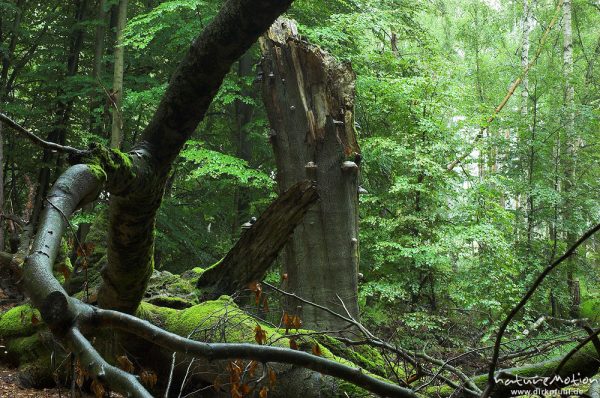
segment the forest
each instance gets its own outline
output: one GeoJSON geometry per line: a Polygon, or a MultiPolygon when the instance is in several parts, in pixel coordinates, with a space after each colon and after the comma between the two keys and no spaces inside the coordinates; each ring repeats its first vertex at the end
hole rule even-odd
{"type": "Polygon", "coordinates": [[[600,189],[600,1],[594,0],[45,0],[0,0],[0,397],[379,397],[600,397],[600,189]],[[3,374],[16,374],[9,387],[3,374]]]}

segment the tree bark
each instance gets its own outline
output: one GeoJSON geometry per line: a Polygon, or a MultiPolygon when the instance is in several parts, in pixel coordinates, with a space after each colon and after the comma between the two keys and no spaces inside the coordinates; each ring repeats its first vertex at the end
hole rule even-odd
{"type": "Polygon", "coordinates": [[[230,295],[238,290],[247,288],[249,283],[261,281],[274,260],[306,213],[317,200],[318,196],[315,187],[307,180],[300,182],[281,195],[258,219],[242,236],[236,244],[221,261],[205,271],[199,279],[198,285],[203,291],[205,298],[216,298],[224,294],[230,295]]]}
{"type": "Polygon", "coordinates": [[[18,0],[16,4],[16,14],[13,23],[12,30],[6,54],[3,54],[2,61],[2,67],[0,71],[0,101],[8,95],[8,82],[9,70],[13,61],[14,53],[18,42],[19,34],[19,29],[22,18],[25,1],[23,0],[18,0]]]}
{"type": "MultiPolygon", "coordinates": [[[[304,178],[315,180],[320,199],[318,205],[310,209],[302,223],[298,227],[284,252],[284,271],[287,275],[289,290],[309,300],[333,309],[341,314],[346,312],[339,300],[342,300],[352,317],[358,317],[357,286],[358,260],[358,178],[360,158],[354,127],[354,73],[349,65],[339,63],[318,48],[300,40],[294,22],[279,18],[261,41],[263,53],[263,96],[272,130],[270,137],[278,167],[277,180],[281,193],[304,178]]],[[[307,327],[317,329],[340,327],[340,319],[321,313],[313,307],[303,307],[299,314],[307,327]]],[[[288,304],[295,307],[298,302],[288,304]]],[[[287,309],[296,313],[297,309],[287,309]]]]}
{"type": "MultiPolygon", "coordinates": [[[[94,56],[92,74],[93,84],[97,87],[102,84],[103,60],[107,20],[106,0],[100,0],[98,4],[94,44],[94,56]]],[[[102,115],[99,122],[96,113],[96,109],[100,108],[104,101],[102,101],[106,94],[103,90],[92,90],[93,93],[90,99],[90,130],[95,132],[99,136],[104,136],[103,129],[104,121],[102,115]]]]}

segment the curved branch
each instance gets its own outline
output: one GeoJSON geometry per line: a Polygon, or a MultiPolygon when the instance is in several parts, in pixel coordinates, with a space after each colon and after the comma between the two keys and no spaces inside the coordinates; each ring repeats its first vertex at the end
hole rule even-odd
{"type": "Polygon", "coordinates": [[[231,65],[245,53],[269,27],[291,4],[293,0],[228,0],[221,8],[217,15],[194,42],[173,76],[156,112],[143,134],[142,140],[149,144],[153,154],[161,165],[169,166],[202,119],[231,65]]]}
{"type": "Polygon", "coordinates": [[[88,166],[80,164],[70,168],[60,176],[48,194],[47,199],[49,203],[45,208],[41,216],[37,233],[30,252],[23,267],[24,289],[31,299],[34,306],[41,308],[50,294],[57,291],[66,295],[63,288],[53,275],[52,268],[57,255],[61,239],[68,223],[67,219],[76,209],[94,199],[100,191],[102,181],[99,175],[92,172],[88,166]]]}
{"type": "Polygon", "coordinates": [[[112,389],[139,398],[147,398],[152,397],[134,377],[108,364],[74,325],[78,313],[89,311],[89,306],[69,297],[52,273],[52,267],[56,258],[61,239],[68,222],[67,218],[77,209],[95,198],[102,185],[101,174],[95,173],[86,165],[79,164],[70,168],[60,176],[49,193],[47,199],[48,203],[41,216],[39,228],[30,253],[23,267],[24,287],[34,306],[40,310],[43,319],[55,336],[71,347],[87,371],[112,389]]]}
{"type": "Polygon", "coordinates": [[[135,376],[111,365],[106,362],[77,328],[73,327],[67,333],[65,338],[73,351],[80,360],[81,366],[86,368],[84,370],[99,381],[109,386],[112,390],[134,398],[152,398],[152,396],[139,382],[135,376]]]}
{"type": "MultiPolygon", "coordinates": [[[[566,355],[561,361],[555,370],[553,375],[558,375],[562,369],[568,362],[573,355],[574,355],[589,343],[597,339],[600,334],[600,328],[590,334],[587,338],[583,340],[566,355]]],[[[597,353],[600,355],[600,352],[597,353]]]]}
{"type": "Polygon", "coordinates": [[[173,333],[168,332],[148,322],[127,314],[109,310],[95,309],[83,314],[78,321],[83,326],[88,326],[93,328],[108,327],[128,332],[164,348],[174,351],[183,352],[213,360],[236,359],[246,359],[255,360],[263,363],[275,362],[301,366],[318,372],[342,379],[377,394],[388,397],[417,398],[416,394],[411,390],[385,382],[369,375],[359,368],[355,368],[301,351],[278,347],[239,343],[204,343],[185,338],[173,333]]]}
{"type": "Polygon", "coordinates": [[[0,112],[0,122],[4,123],[18,132],[23,135],[35,144],[45,149],[69,154],[77,156],[83,156],[86,152],[85,150],[81,150],[73,147],[60,145],[53,142],[46,141],[39,137],[22,126],[4,114],[0,112]]]}
{"type": "Polygon", "coordinates": [[[597,224],[578,239],[562,256],[546,267],[542,273],[537,277],[533,284],[526,293],[517,305],[513,308],[500,327],[495,341],[494,350],[488,373],[488,379],[486,389],[482,395],[482,398],[486,398],[489,397],[495,385],[494,376],[500,352],[501,341],[504,333],[508,325],[521,308],[522,309],[533,294],[548,274],[575,252],[580,245],[600,230],[600,224],[597,224]]]}

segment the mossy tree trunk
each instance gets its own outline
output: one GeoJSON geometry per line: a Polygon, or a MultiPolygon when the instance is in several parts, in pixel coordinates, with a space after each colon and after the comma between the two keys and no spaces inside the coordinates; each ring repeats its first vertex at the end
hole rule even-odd
{"type": "MultiPolygon", "coordinates": [[[[340,63],[320,49],[301,40],[292,21],[279,19],[261,40],[264,59],[262,63],[263,75],[263,96],[272,130],[270,138],[275,155],[278,169],[277,180],[280,191],[284,191],[297,182],[307,178],[315,181],[320,200],[308,213],[296,230],[284,253],[284,271],[287,275],[288,290],[345,315],[340,299],[344,302],[352,317],[358,317],[357,286],[358,262],[358,161],[349,161],[360,157],[354,129],[354,73],[349,65],[340,63]]],[[[347,326],[344,322],[311,306],[297,310],[297,302],[289,303],[289,311],[299,311],[304,324],[310,328],[333,328],[347,326]]]]}
{"type": "Polygon", "coordinates": [[[131,162],[131,174],[109,177],[108,185],[111,192],[109,219],[108,265],[103,274],[104,281],[99,292],[99,302],[102,307],[116,309],[130,313],[136,309],[142,297],[153,268],[154,230],[155,218],[173,162],[204,116],[225,75],[231,66],[290,4],[291,0],[276,2],[265,0],[256,1],[239,0],[226,2],[217,16],[195,41],[172,77],[165,94],[153,118],[144,131],[141,140],[129,154],[125,155],[131,162]]]}

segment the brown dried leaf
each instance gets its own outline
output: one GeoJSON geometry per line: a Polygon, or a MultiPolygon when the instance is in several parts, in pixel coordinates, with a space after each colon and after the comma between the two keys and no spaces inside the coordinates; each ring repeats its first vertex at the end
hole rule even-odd
{"type": "Polygon", "coordinates": [[[260,345],[266,344],[267,339],[267,335],[265,330],[262,329],[260,325],[257,325],[255,328],[255,338],[256,342],[260,345]]]}
{"type": "Polygon", "coordinates": [[[234,398],[242,398],[243,396],[241,392],[240,393],[239,388],[237,384],[233,384],[232,383],[230,393],[231,391],[231,397],[234,398]]]}
{"type": "Polygon", "coordinates": [[[217,376],[214,381],[213,384],[213,389],[218,392],[219,391],[220,391],[221,386],[221,382],[219,376],[217,376]]]}
{"type": "Polygon", "coordinates": [[[317,356],[322,356],[320,345],[317,343],[313,345],[312,349],[312,353],[317,356]]]}
{"type": "Polygon", "coordinates": [[[238,384],[241,378],[242,369],[237,360],[235,361],[229,362],[228,367],[230,375],[230,382],[233,386],[233,384],[238,384]]]}
{"type": "Polygon", "coordinates": [[[143,370],[140,374],[140,379],[143,384],[151,389],[154,388],[157,383],[157,375],[154,371],[148,370],[143,370]]]}
{"type": "Polygon", "coordinates": [[[70,277],[71,275],[71,270],[65,265],[63,263],[63,265],[59,270],[59,271],[64,277],[66,282],[70,277]]]}
{"type": "Polygon", "coordinates": [[[296,338],[290,338],[289,343],[290,348],[294,350],[299,350],[298,345],[295,339],[296,338]]]}
{"type": "Polygon", "coordinates": [[[252,389],[249,385],[245,384],[242,384],[240,388],[242,395],[249,395],[252,390],[252,389]]]}
{"type": "Polygon", "coordinates": [[[135,368],[133,364],[126,355],[122,355],[124,356],[118,356],[116,360],[119,367],[121,369],[126,372],[130,373],[134,373],[135,368]]]}
{"type": "Polygon", "coordinates": [[[273,369],[269,369],[268,375],[269,377],[269,386],[272,388],[275,384],[277,377],[276,373],[273,369]]]}
{"type": "Polygon", "coordinates": [[[77,251],[77,256],[80,257],[86,257],[90,256],[93,252],[95,248],[95,244],[91,242],[87,242],[80,245],[78,246],[77,251]]]}
{"type": "Polygon", "coordinates": [[[254,375],[258,365],[258,362],[253,360],[249,363],[248,369],[248,373],[250,377],[254,377],[254,375]]]}
{"type": "Polygon", "coordinates": [[[32,312],[31,317],[31,322],[34,326],[39,324],[40,323],[40,319],[36,316],[35,312],[32,312]]]}
{"type": "Polygon", "coordinates": [[[96,398],[102,398],[104,397],[106,392],[104,387],[100,382],[95,379],[91,382],[91,387],[90,387],[96,398]]]}
{"type": "Polygon", "coordinates": [[[259,394],[259,398],[267,398],[268,396],[268,387],[264,386],[263,386],[260,391],[259,394]]]}
{"type": "Polygon", "coordinates": [[[75,366],[75,371],[76,377],[75,381],[77,385],[81,388],[82,388],[86,378],[86,373],[81,367],[79,360],[77,360],[75,366]]]}
{"type": "Polygon", "coordinates": [[[298,315],[294,315],[291,320],[291,326],[296,329],[298,330],[299,329],[302,327],[302,322],[299,316],[298,315]]]}

